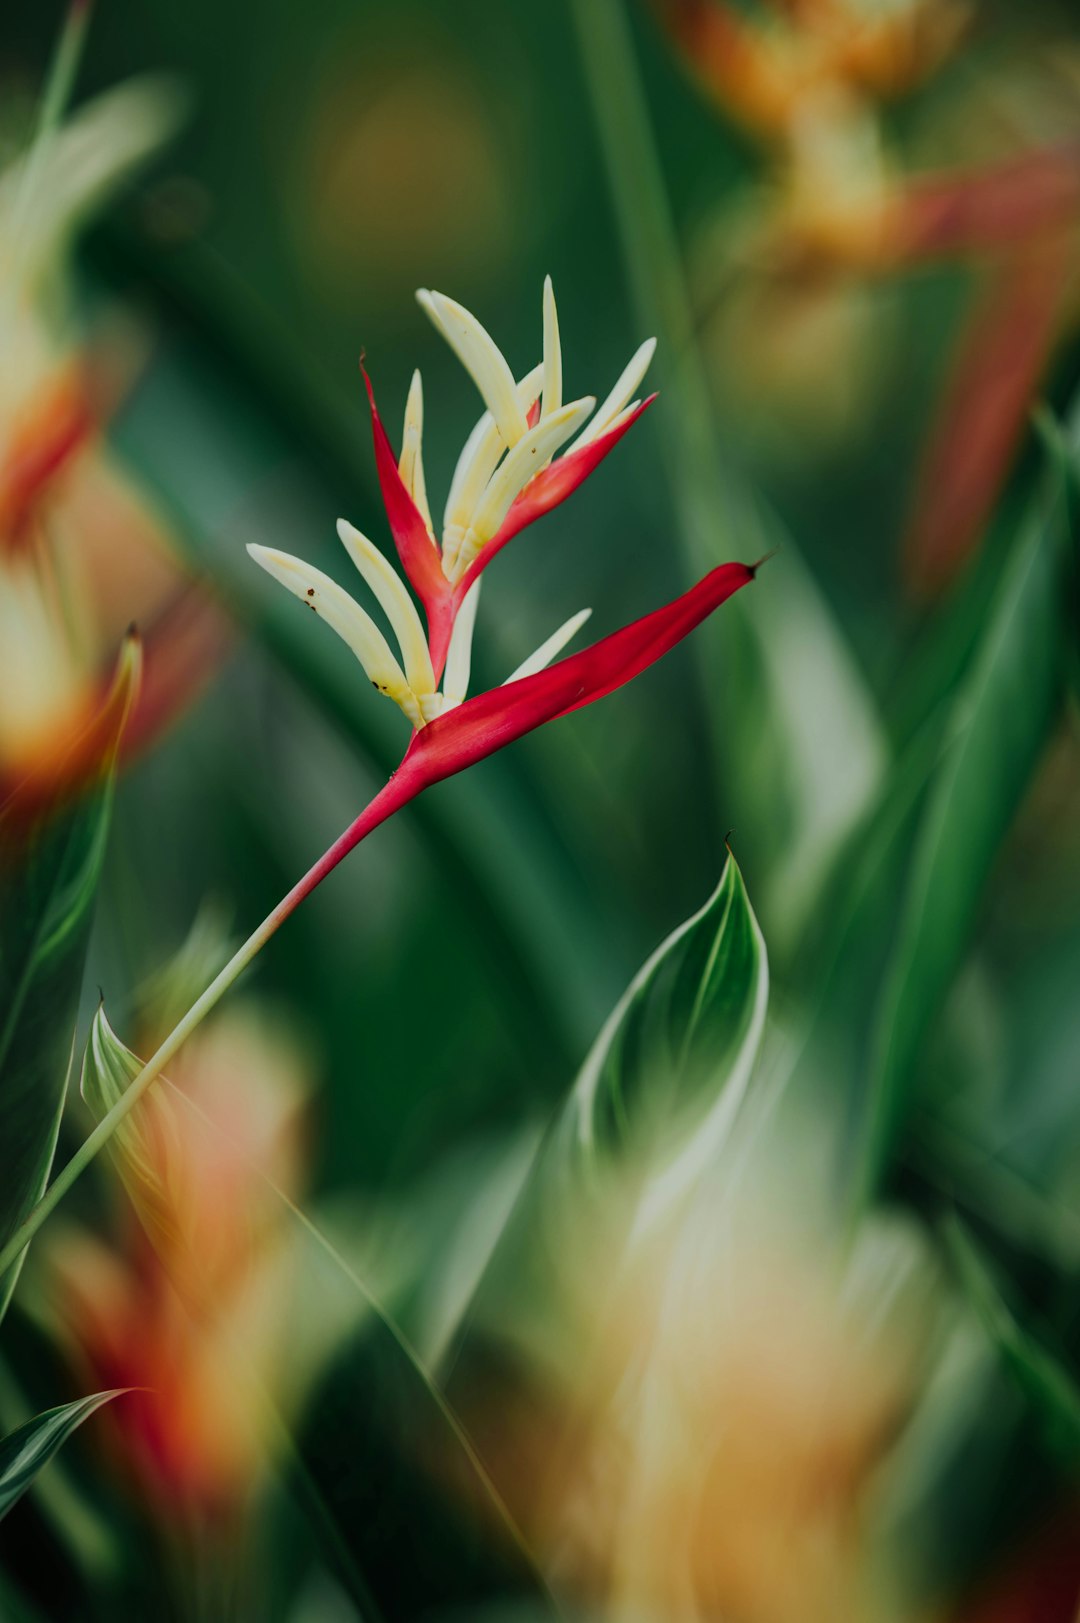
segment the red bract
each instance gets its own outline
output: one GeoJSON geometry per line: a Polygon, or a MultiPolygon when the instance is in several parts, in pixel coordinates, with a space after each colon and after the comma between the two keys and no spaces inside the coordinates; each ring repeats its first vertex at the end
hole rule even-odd
{"type": "MultiPolygon", "coordinates": [[[[360,367],[369,401],[377,472],[389,526],[402,567],[424,608],[428,625],[431,656],[437,679],[442,673],[454,621],[466,594],[496,554],[522,530],[560,505],[587,479],[657,397],[655,393],[623,415],[614,426],[537,473],[512,504],[503,524],[455,586],[443,572],[440,550],[406,488],[378,409],[369,373],[361,359],[360,367]]],[[[540,406],[537,401],[529,414],[530,426],[535,426],[540,406]]]]}
{"type": "Polygon", "coordinates": [[[433,662],[439,675],[445,659],[454,613],[454,590],[442,570],[440,551],[404,484],[385,429],[379,415],[369,374],[361,359],[360,367],[369,401],[377,472],[390,530],[404,571],[426,611],[433,662]]]}
{"type": "Polygon", "coordinates": [[[548,722],[605,697],[656,662],[725,601],[754,579],[758,565],[728,564],[718,566],[681,597],[544,670],[483,693],[439,717],[415,733],[399,769],[311,873],[304,895],[370,832],[429,787],[467,768],[548,722]]]}
{"type": "Polygon", "coordinates": [[[515,500],[502,526],[469,568],[459,585],[458,591],[462,597],[497,552],[526,527],[558,506],[581,485],[657,397],[655,393],[638,405],[614,426],[581,447],[560,458],[535,476],[515,500]]]}

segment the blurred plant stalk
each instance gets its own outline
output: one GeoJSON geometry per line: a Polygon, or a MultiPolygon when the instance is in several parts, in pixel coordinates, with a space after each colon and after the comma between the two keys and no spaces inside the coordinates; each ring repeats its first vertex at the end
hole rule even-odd
{"type": "Polygon", "coordinates": [[[887,747],[876,707],[828,604],[776,515],[738,473],[721,442],[677,234],[626,9],[621,0],[569,0],[613,202],[628,283],[638,318],[658,332],[662,367],[676,409],[660,422],[666,436],[664,470],[687,569],[690,575],[739,549],[782,550],[774,581],[752,615],[732,611],[728,643],[719,658],[703,649],[700,676],[724,777],[725,816],[716,826],[734,823],[751,842],[764,831],[785,826],[784,838],[753,855],[768,878],[762,909],[772,949],[777,955],[797,941],[829,862],[875,796],[887,766],[887,747]]]}

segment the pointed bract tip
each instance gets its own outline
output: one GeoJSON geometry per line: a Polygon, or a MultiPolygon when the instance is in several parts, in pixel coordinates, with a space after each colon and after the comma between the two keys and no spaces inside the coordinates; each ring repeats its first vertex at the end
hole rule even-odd
{"type": "Polygon", "coordinates": [[[752,576],[756,576],[759,569],[773,558],[779,551],[781,547],[777,546],[768,551],[752,564],[746,566],[752,576]]]}

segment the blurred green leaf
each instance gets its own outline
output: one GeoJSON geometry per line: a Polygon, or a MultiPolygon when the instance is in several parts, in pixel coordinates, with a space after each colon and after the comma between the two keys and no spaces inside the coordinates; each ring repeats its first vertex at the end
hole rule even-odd
{"type": "Polygon", "coordinates": [[[365,1616],[409,1623],[449,1613],[471,1617],[481,1605],[540,1605],[548,1618],[556,1614],[543,1582],[475,1456],[436,1389],[425,1379],[385,1321],[374,1319],[351,1340],[316,1389],[297,1440],[298,1492],[342,1579],[365,1616]]]}
{"type": "Polygon", "coordinates": [[[1038,763],[1059,710],[1066,640],[1066,607],[1072,557],[1069,505],[1060,468],[1054,467],[1038,493],[1017,538],[969,670],[952,703],[942,753],[917,830],[913,859],[900,901],[899,920],[874,1018],[856,1177],[863,1200],[878,1186],[907,1113],[920,1050],[962,959],[993,863],[1038,763]]]}
{"type": "Polygon", "coordinates": [[[777,516],[736,468],[720,438],[678,238],[626,8],[619,0],[574,0],[570,8],[624,250],[623,257],[639,319],[660,341],[657,360],[668,405],[657,420],[667,436],[663,465],[688,571],[695,577],[728,556],[748,561],[780,548],[752,604],[733,603],[721,644],[700,644],[704,696],[724,773],[722,793],[765,875],[763,913],[774,953],[787,952],[812,912],[829,860],[871,800],[886,764],[885,742],[875,704],[831,607],[777,516]]]}
{"type": "MultiPolygon", "coordinates": [[[[4,1145],[4,1174],[0,1194],[0,1243],[6,1242],[44,1190],[54,1155],[73,1048],[75,1020],[96,888],[99,879],[109,817],[110,789],[104,786],[89,800],[37,829],[26,844],[6,849],[0,871],[0,1007],[5,1012],[0,1033],[0,1140],[4,1145]]],[[[0,1315],[6,1306],[18,1274],[15,1267],[0,1284],[0,1315]]]]}
{"type": "Polygon", "coordinates": [[[36,1474],[52,1457],[76,1428],[100,1407],[129,1389],[121,1388],[95,1394],[55,1408],[38,1415],[0,1442],[0,1520],[4,1517],[31,1485],[36,1474]]]}
{"type": "Polygon", "coordinates": [[[968,1230],[954,1217],[945,1228],[946,1243],[966,1295],[1007,1370],[1038,1416],[1047,1442],[1055,1454],[1073,1469],[1080,1469],[1080,1386],[1076,1378],[1033,1332],[1019,1323],[998,1287],[993,1272],[968,1230]]]}
{"type": "MultiPolygon", "coordinates": [[[[438,1616],[438,1609],[509,1598],[549,1606],[548,1592],[520,1535],[458,1419],[403,1332],[317,1223],[253,1162],[246,1161],[252,1173],[287,1210],[298,1231],[304,1282],[324,1323],[315,1332],[322,1372],[308,1398],[305,1421],[297,1428],[283,1418],[273,1397],[252,1370],[252,1379],[291,1487],[317,1540],[366,1620],[404,1622],[438,1616]],[[349,1327],[345,1340],[333,1329],[335,1352],[327,1365],[323,1337],[328,1327],[349,1327]]],[[[169,1098],[220,1137],[229,1136],[187,1095],[166,1083],[169,1098]]],[[[122,1050],[106,1062],[117,1085],[128,1067],[122,1050]]],[[[296,1328],[294,1353],[313,1326],[296,1328]]],[[[182,1285],[198,1289],[197,1272],[182,1285]]]]}
{"type": "MultiPolygon", "coordinates": [[[[106,715],[115,732],[108,740],[94,785],[64,810],[49,809],[24,827],[17,798],[0,821],[0,1142],[5,1146],[3,1183],[0,1189],[0,1246],[6,1243],[43,1192],[55,1152],[73,1050],[75,1021],[96,891],[101,872],[110,815],[115,751],[141,671],[141,651],[131,638],[124,645],[106,715]]],[[[9,1302],[19,1271],[16,1264],[0,1282],[0,1317],[9,1302]]]]}
{"type": "MultiPolygon", "coordinates": [[[[160,1086],[153,1088],[133,1113],[120,1123],[108,1147],[148,1235],[155,1243],[165,1240],[175,1246],[180,1242],[175,1216],[176,1206],[169,1175],[175,1128],[170,1095],[160,1086]]],[[[97,1122],[107,1115],[144,1067],[142,1061],[120,1041],[109,1022],[102,1003],[96,1011],[85,1050],[80,1081],[80,1094],[97,1122]]]]}

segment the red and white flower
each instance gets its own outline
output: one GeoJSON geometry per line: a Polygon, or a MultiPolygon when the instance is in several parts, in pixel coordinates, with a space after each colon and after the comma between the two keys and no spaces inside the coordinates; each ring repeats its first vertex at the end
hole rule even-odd
{"type": "Polygon", "coordinates": [[[397,651],[366,609],[327,574],[288,554],[254,544],[247,549],[256,561],[332,627],[353,650],[374,687],[397,703],[415,730],[399,770],[334,849],[334,862],[374,826],[416,794],[541,725],[609,693],[650,665],[754,576],[754,566],[721,564],[679,599],[555,664],[551,664],[592,612],[584,609],[563,624],[497,688],[467,699],[473,634],[482,572],[511,537],[562,502],[608,454],[655,397],[635,398],[656,343],[642,343],[599,410],[592,396],[563,403],[563,368],[556,307],[549,277],[543,292],[543,360],[519,381],[478,318],[446,296],[422,290],[418,299],[472,376],[486,407],[466,441],[451,483],[440,537],[436,535],[427,494],[422,455],[423,406],[419,372],[414,375],[406,407],[401,456],[395,456],[377,410],[366,369],[377,468],[389,525],[405,577],[424,610],[426,625],[401,575],[369,539],[343,519],[338,524],[339,537],[389,623],[397,651]]]}

